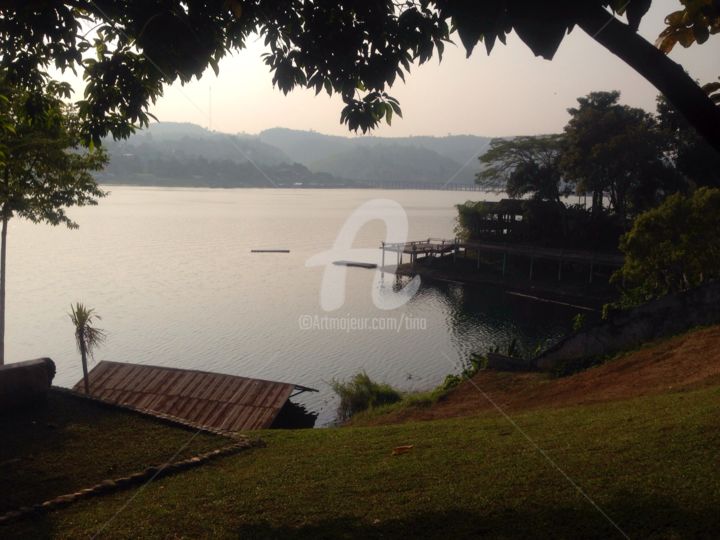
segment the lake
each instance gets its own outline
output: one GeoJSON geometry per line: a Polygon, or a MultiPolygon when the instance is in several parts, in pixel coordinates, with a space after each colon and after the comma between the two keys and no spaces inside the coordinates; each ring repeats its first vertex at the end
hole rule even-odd
{"type": "MultiPolygon", "coordinates": [[[[557,338],[570,328],[575,309],[512,296],[491,287],[472,287],[449,283],[424,283],[407,303],[391,311],[377,308],[373,302],[374,270],[348,267],[345,302],[337,311],[325,312],[321,306],[321,289],[324,267],[306,267],[308,258],[330,249],[347,219],[362,204],[378,198],[401,205],[408,217],[410,239],[454,236],[455,205],[469,199],[498,198],[491,194],[435,191],[272,189],[164,189],[112,186],[110,195],[96,207],[72,209],[69,215],[81,225],[78,231],[14,220],[9,223],[8,246],[6,361],[11,362],[49,355],[58,367],[55,384],[71,387],[83,374],[68,313],[72,302],[83,301],[103,316],[99,326],[107,331],[108,339],[95,358],[205,370],[295,383],[321,390],[316,394],[303,394],[297,401],[320,413],[318,426],[332,422],[337,404],[327,381],[348,378],[362,369],[376,379],[406,390],[426,390],[438,384],[473,352],[483,352],[495,345],[505,348],[514,337],[527,349],[557,338]],[[290,249],[290,253],[250,254],[251,249],[290,249]]],[[[379,242],[386,237],[382,220],[366,222],[354,239],[353,247],[374,249],[360,258],[368,262],[380,262],[379,242]]],[[[396,279],[385,273],[382,290],[392,291],[396,279]]]]}

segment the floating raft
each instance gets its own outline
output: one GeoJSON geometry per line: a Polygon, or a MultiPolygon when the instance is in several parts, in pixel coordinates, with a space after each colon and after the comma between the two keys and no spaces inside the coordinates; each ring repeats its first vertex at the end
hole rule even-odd
{"type": "Polygon", "coordinates": [[[252,248],[251,253],[290,253],[290,249],[253,249],[252,248]]]}
{"type": "Polygon", "coordinates": [[[357,267],[361,268],[372,269],[377,268],[378,265],[373,263],[356,262],[350,261],[334,261],[333,264],[340,266],[357,267]]]}

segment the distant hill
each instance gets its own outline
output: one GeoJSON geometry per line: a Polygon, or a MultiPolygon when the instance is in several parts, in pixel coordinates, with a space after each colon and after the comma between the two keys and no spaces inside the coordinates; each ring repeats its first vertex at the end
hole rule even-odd
{"type": "Polygon", "coordinates": [[[469,135],[439,137],[423,136],[393,138],[368,136],[358,137],[343,137],[283,128],[273,128],[259,133],[259,139],[278,148],[296,161],[315,171],[327,172],[344,178],[380,181],[394,181],[377,175],[387,172],[400,181],[444,183],[451,179],[454,183],[473,184],[476,173],[480,170],[478,158],[487,148],[492,138],[469,135]],[[390,152],[395,152],[396,161],[391,167],[389,163],[381,165],[377,162],[386,162],[390,152]],[[367,170],[357,170],[364,159],[367,164],[367,170]],[[429,151],[425,159],[420,156],[418,149],[429,151]],[[432,167],[432,159],[442,158],[442,162],[432,167]],[[421,163],[430,165],[426,169],[421,163]],[[412,161],[419,158],[418,164],[412,161]]]}
{"type": "Polygon", "coordinates": [[[275,185],[311,184],[324,185],[335,185],[339,182],[328,174],[312,172],[304,166],[294,161],[279,149],[263,142],[256,136],[236,135],[214,132],[190,123],[163,122],[151,124],[148,129],[141,131],[122,141],[105,140],[110,157],[109,166],[97,177],[100,182],[108,184],[122,184],[168,186],[234,187],[267,187],[275,185]]]}
{"type": "Polygon", "coordinates": [[[123,141],[105,140],[110,157],[110,165],[98,178],[103,183],[126,183],[143,185],[236,187],[263,185],[296,185],[343,186],[391,183],[425,184],[472,184],[479,167],[477,158],[488,146],[490,139],[471,135],[440,137],[345,137],[281,128],[266,130],[257,135],[219,133],[188,123],[161,122],[153,124],[123,141]]]}
{"type": "Polygon", "coordinates": [[[185,157],[202,157],[209,160],[228,160],[239,163],[253,161],[259,165],[272,165],[295,162],[281,150],[263,142],[258,137],[245,135],[234,135],[209,131],[195,124],[163,122],[151,124],[148,129],[141,131],[122,141],[107,140],[106,144],[110,154],[132,154],[142,157],[172,156],[185,157]]]}
{"type": "Polygon", "coordinates": [[[442,184],[458,173],[459,166],[456,162],[429,149],[416,146],[405,146],[394,144],[377,144],[373,146],[360,145],[315,162],[309,166],[310,170],[326,172],[334,176],[366,182],[378,182],[378,178],[386,182],[401,183],[427,183],[442,184]]]}
{"type": "Polygon", "coordinates": [[[295,161],[307,166],[311,163],[321,161],[351,148],[352,143],[349,137],[332,136],[310,131],[302,131],[283,128],[273,128],[261,132],[258,136],[260,140],[279,149],[295,161]]]}

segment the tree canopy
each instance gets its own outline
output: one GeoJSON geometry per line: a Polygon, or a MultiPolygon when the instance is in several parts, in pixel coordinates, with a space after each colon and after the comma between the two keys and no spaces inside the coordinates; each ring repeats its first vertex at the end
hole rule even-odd
{"type": "Polygon", "coordinates": [[[571,193],[567,186],[561,187],[561,173],[558,162],[561,151],[562,136],[558,135],[528,136],[507,139],[493,139],[487,152],[480,156],[480,161],[486,166],[477,176],[478,183],[489,189],[501,189],[506,191],[511,198],[520,198],[529,194],[540,200],[560,202],[562,197],[571,193]]]}
{"type": "Polygon", "coordinates": [[[98,148],[87,150],[82,147],[82,134],[77,114],[61,100],[70,91],[67,85],[52,82],[46,89],[44,95],[39,95],[7,87],[4,94],[9,97],[0,106],[0,113],[9,123],[9,128],[0,137],[0,146],[5,154],[0,165],[0,217],[6,220],[16,216],[35,222],[46,222],[54,225],[65,224],[71,228],[77,225],[67,216],[66,207],[93,204],[105,194],[97,185],[92,173],[101,169],[106,161],[105,151],[98,148]]]}
{"type": "Polygon", "coordinates": [[[50,82],[41,95],[11,86],[0,80],[4,99],[0,100],[0,113],[4,126],[0,131],[0,220],[1,224],[0,243],[0,365],[4,363],[4,338],[6,259],[8,221],[17,216],[37,223],[64,224],[71,228],[78,227],[65,212],[68,206],[95,205],[98,198],[104,196],[104,192],[98,187],[92,173],[102,168],[106,160],[105,152],[98,148],[88,150],[82,147],[82,133],[79,119],[74,110],[62,101],[69,91],[68,85],[50,82]]]}
{"type": "MultiPolygon", "coordinates": [[[[399,103],[385,92],[399,78],[406,76],[413,62],[422,63],[443,52],[445,44],[457,34],[468,54],[481,42],[490,54],[497,41],[503,42],[512,31],[537,54],[551,60],[567,33],[577,26],[652,82],[711,145],[720,150],[720,111],[704,91],[680,67],[636,32],[652,0],[604,0],[539,2],[532,0],[409,0],[400,4],[391,0],[348,0],[341,2],[288,1],[126,0],[3,0],[0,15],[0,68],[12,82],[30,88],[41,86],[49,68],[82,70],[87,87],[79,106],[89,136],[97,142],[104,135],[126,136],[134,125],[148,123],[148,108],[162,93],[164,85],[199,77],[208,65],[217,71],[219,61],[230,51],[243,48],[250,35],[261,35],[269,49],[264,59],[273,73],[274,83],[285,93],[298,86],[339,94],[345,103],[340,119],[351,129],[370,129],[400,113],[399,103]],[[626,24],[606,11],[626,17],[626,24]]],[[[702,41],[720,29],[720,8],[715,0],[683,0],[684,9],[670,17],[660,45],[665,52],[677,42],[686,45],[702,41]]]]}
{"type": "MultiPolygon", "coordinates": [[[[570,119],[562,134],[492,140],[489,149],[479,160],[487,167],[477,175],[477,182],[486,187],[504,189],[511,198],[521,198],[529,194],[536,199],[562,203],[562,198],[574,192],[592,195],[592,212],[595,216],[607,209],[618,215],[620,223],[657,204],[669,194],[684,190],[690,178],[703,185],[701,165],[690,160],[695,170],[682,171],[679,165],[689,161],[687,146],[696,141],[684,142],[690,136],[680,128],[674,134],[668,125],[675,119],[673,109],[661,109],[668,119],[662,122],[652,114],[619,103],[620,92],[594,92],[578,99],[578,106],[569,109],[570,119]]],[[[706,145],[701,147],[720,157],[712,148],[706,145]]]]}
{"type": "Polygon", "coordinates": [[[563,174],[574,182],[578,193],[592,193],[592,212],[597,213],[603,209],[605,196],[609,197],[610,208],[623,220],[629,215],[634,215],[659,203],[664,195],[678,191],[682,185],[679,176],[664,156],[667,141],[652,115],[639,108],[619,104],[620,92],[594,92],[585,97],[578,98],[578,107],[569,109],[571,117],[564,131],[564,150],[560,160],[563,174]]]}
{"type": "Polygon", "coordinates": [[[625,264],[612,279],[619,282],[624,281],[624,303],[629,305],[641,303],[653,298],[689,289],[710,280],[720,278],[720,189],[700,188],[690,196],[679,194],[672,195],[661,205],[642,214],[636,219],[631,230],[621,239],[620,248],[625,254],[625,264]]]}

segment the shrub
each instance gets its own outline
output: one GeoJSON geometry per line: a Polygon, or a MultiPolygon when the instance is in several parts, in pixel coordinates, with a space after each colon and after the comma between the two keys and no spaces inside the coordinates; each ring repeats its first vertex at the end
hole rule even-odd
{"type": "Polygon", "coordinates": [[[443,382],[437,389],[441,392],[446,392],[457,386],[465,380],[471,379],[481,370],[486,368],[487,362],[487,356],[474,353],[470,355],[470,357],[463,361],[463,368],[460,374],[448,374],[445,378],[443,382]]]}
{"type": "Polygon", "coordinates": [[[394,403],[401,401],[402,397],[401,393],[387,384],[374,382],[364,371],[353,376],[350,380],[345,382],[334,380],[329,383],[332,389],[340,398],[340,403],[338,409],[338,416],[341,421],[347,420],[356,413],[377,407],[394,403]]]}
{"type": "Polygon", "coordinates": [[[620,247],[625,254],[625,264],[613,277],[614,282],[624,282],[622,303],[625,307],[635,305],[664,295],[683,291],[720,276],[720,189],[701,188],[689,197],[677,193],[667,198],[663,204],[638,216],[631,229],[621,240],[620,247]]]}
{"type": "Polygon", "coordinates": [[[573,332],[578,332],[582,330],[586,326],[587,320],[585,314],[579,313],[573,318],[573,332]]]}

